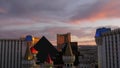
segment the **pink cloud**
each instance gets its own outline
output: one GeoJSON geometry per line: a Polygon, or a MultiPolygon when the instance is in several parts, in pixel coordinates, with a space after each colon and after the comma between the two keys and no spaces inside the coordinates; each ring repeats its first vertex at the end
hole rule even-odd
{"type": "MultiPolygon", "coordinates": [[[[67,24],[56,24],[44,27],[42,27],[46,24],[40,25],[42,23],[47,23],[49,24],[53,22],[60,22],[70,24],[74,25],[77,23],[81,23],[85,24],[81,21],[95,21],[100,19],[109,18],[115,18],[115,17],[119,18],[120,16],[120,10],[119,5],[120,7],[120,1],[118,0],[102,0],[94,2],[93,1],[95,0],[92,0],[86,4],[81,5],[82,3],[83,2],[78,3],[80,1],[68,0],[61,0],[59,1],[53,0],[49,2],[48,1],[48,0],[33,1],[23,0],[17,0],[13,1],[7,1],[9,2],[4,1],[0,1],[0,14],[3,14],[1,15],[0,16],[0,38],[9,37],[19,37],[22,35],[31,34],[35,36],[39,36],[44,35],[50,40],[54,43],[55,43],[56,38],[56,34],[58,33],[62,34],[61,33],[71,32],[74,35],[79,39],[83,38],[84,37],[93,38],[94,37],[95,29],[97,28],[88,28],[90,27],[82,28],[74,29],[74,27],[70,26],[63,26],[67,24]],[[2,30],[2,28],[6,28],[9,30],[2,30]],[[90,32],[90,33],[88,32],[89,30],[90,32]],[[7,28],[10,27],[12,28],[7,28]],[[55,2],[52,2],[53,1],[55,2]],[[77,6],[76,4],[77,3],[77,6]],[[61,26],[58,26],[59,25],[61,26]]],[[[78,44],[94,44],[96,43],[92,40],[77,41],[80,43],[78,44]]]]}
{"type": "Polygon", "coordinates": [[[94,21],[102,19],[111,18],[120,18],[120,12],[119,14],[120,10],[120,7],[119,9],[120,3],[120,1],[118,0],[112,0],[108,1],[99,1],[94,4],[90,5],[88,5],[88,8],[84,10],[79,9],[77,12],[77,14],[72,17],[71,18],[71,22],[76,23],[81,23],[83,21],[94,21]]]}

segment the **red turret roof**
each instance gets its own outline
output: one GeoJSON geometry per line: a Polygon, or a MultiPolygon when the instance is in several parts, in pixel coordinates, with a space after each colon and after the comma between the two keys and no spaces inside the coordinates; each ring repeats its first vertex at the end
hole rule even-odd
{"type": "Polygon", "coordinates": [[[53,62],[49,54],[48,55],[46,61],[46,63],[48,63],[52,64],[53,62]]]}
{"type": "Polygon", "coordinates": [[[33,54],[37,54],[39,52],[33,47],[30,48],[30,49],[33,54]]]}

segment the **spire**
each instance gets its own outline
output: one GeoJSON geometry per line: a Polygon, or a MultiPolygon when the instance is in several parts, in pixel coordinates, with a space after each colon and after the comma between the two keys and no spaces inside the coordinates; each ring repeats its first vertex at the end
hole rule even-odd
{"type": "Polygon", "coordinates": [[[65,39],[67,42],[66,46],[67,44],[66,50],[64,55],[67,56],[73,56],[72,50],[69,39],[68,38],[66,34],[65,39]]]}
{"type": "Polygon", "coordinates": [[[30,48],[31,47],[27,46],[25,54],[25,58],[24,56],[25,60],[32,60],[33,58],[33,56],[30,50],[30,48]]]}
{"type": "Polygon", "coordinates": [[[32,42],[32,36],[31,35],[27,35],[25,39],[25,40],[27,44],[25,55],[24,59],[25,57],[25,60],[32,60],[33,58],[33,56],[30,49],[32,42]]]}
{"type": "Polygon", "coordinates": [[[73,56],[72,49],[70,44],[67,44],[66,50],[64,55],[67,56],[73,56]]]}

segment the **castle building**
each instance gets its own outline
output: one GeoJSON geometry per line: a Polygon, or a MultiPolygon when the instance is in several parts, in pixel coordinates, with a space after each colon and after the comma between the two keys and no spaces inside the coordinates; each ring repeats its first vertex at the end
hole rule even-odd
{"type": "MultiPolygon", "coordinates": [[[[59,54],[59,60],[62,60],[62,56],[64,52],[65,54],[65,49],[66,51],[68,41],[69,41],[72,51],[72,52],[75,56],[75,58],[74,65],[77,66],[78,66],[79,62],[79,56],[78,58],[79,54],[78,47],[78,43],[76,42],[71,42],[71,33],[67,33],[65,34],[57,34],[57,47],[59,54]],[[66,41],[66,39],[67,39],[67,40],[66,41]]],[[[59,64],[63,64],[63,61],[62,61],[60,62],[59,63],[59,64]]]]}
{"type": "Polygon", "coordinates": [[[110,28],[98,28],[96,31],[95,40],[98,47],[98,67],[101,68],[120,68],[120,29],[111,30],[110,28]]]}
{"type": "Polygon", "coordinates": [[[31,49],[33,45],[32,44],[33,39],[32,41],[32,37],[33,36],[29,35],[27,36],[26,36],[25,40],[27,45],[26,46],[26,50],[24,56],[22,60],[22,68],[37,68],[36,64],[35,66],[36,62],[35,59],[36,55],[35,57],[31,50],[31,49]]]}
{"type": "Polygon", "coordinates": [[[75,56],[72,51],[72,50],[69,39],[68,40],[68,36],[65,36],[65,41],[68,43],[66,44],[67,46],[65,50],[65,53],[63,55],[63,60],[64,64],[63,68],[74,68],[74,64],[73,64],[75,60],[75,56]]]}

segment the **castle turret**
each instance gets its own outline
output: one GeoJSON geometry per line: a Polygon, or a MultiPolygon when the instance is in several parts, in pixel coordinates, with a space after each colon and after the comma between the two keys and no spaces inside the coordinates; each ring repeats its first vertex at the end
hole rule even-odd
{"type": "Polygon", "coordinates": [[[27,35],[25,39],[26,43],[26,51],[22,61],[22,68],[37,68],[35,65],[35,59],[36,61],[34,54],[35,53],[36,55],[37,51],[34,50],[34,53],[32,50],[34,49],[30,47],[32,47],[32,36],[28,35],[28,37],[27,35]]]}
{"type": "MultiPolygon", "coordinates": [[[[73,64],[75,60],[75,56],[73,55],[71,46],[69,40],[67,38],[65,39],[67,42],[66,46],[67,45],[65,52],[63,56],[63,61],[65,65],[64,64],[64,68],[74,68],[74,65],[73,64]]],[[[65,35],[65,37],[66,37],[66,36],[65,35]]]]}

